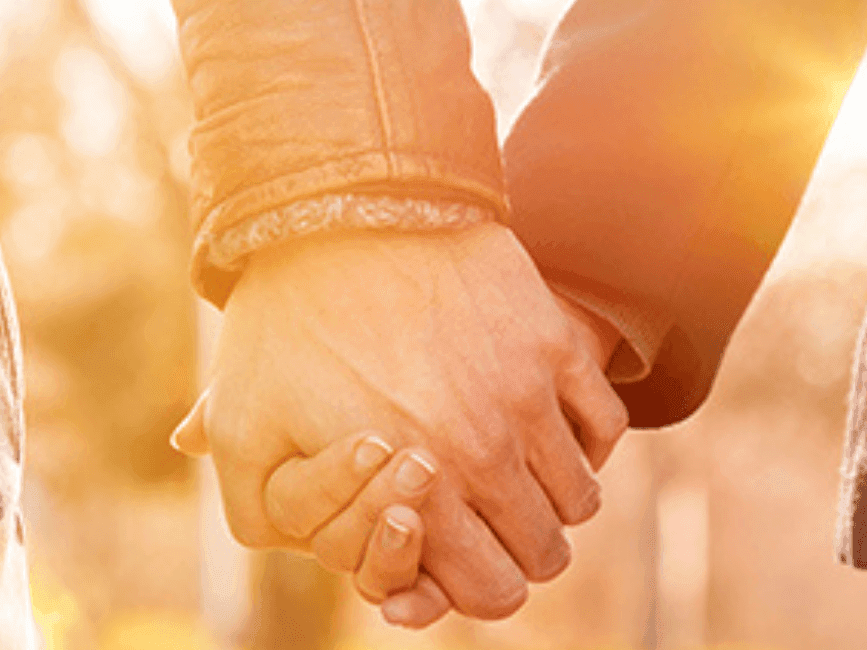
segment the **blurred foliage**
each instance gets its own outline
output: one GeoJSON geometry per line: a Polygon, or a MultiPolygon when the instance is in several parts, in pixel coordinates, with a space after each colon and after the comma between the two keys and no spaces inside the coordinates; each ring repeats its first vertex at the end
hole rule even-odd
{"type": "MultiPolygon", "coordinates": [[[[132,643],[135,623],[106,622],[136,607],[193,607],[198,589],[195,509],[192,464],[167,445],[168,435],[195,399],[196,335],[192,295],[187,278],[188,242],[185,140],[192,120],[184,81],[175,52],[160,75],[138,76],[95,18],[99,3],[70,0],[35,0],[25,3],[0,3],[0,226],[3,248],[19,307],[25,355],[28,433],[26,502],[35,562],[32,587],[36,613],[50,648],[90,649],[104,632],[106,648],[159,647],[132,643]]],[[[162,647],[210,647],[191,641],[162,647]]]]}
{"type": "Polygon", "coordinates": [[[190,120],[182,75],[175,66],[155,85],[137,79],[96,29],[86,7],[73,0],[41,3],[42,13],[12,35],[0,81],[0,154],[5,161],[0,183],[0,227],[23,327],[29,387],[30,470],[58,496],[74,498],[107,482],[150,484],[154,481],[189,478],[189,464],[166,445],[167,435],[194,398],[195,340],[191,297],[186,277],[188,241],[185,179],[173,165],[172,148],[184,139],[190,120]]]}
{"type": "Polygon", "coordinates": [[[31,595],[35,619],[43,637],[46,650],[66,650],[71,647],[69,641],[71,630],[81,623],[82,614],[75,595],[63,586],[47,567],[37,565],[31,566],[30,579],[31,595]]]}

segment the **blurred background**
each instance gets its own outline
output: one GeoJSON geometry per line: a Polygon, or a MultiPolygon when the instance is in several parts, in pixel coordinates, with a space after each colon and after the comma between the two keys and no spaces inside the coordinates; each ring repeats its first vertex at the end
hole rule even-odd
{"type": "MultiPolygon", "coordinates": [[[[713,394],[695,418],[667,432],[629,435],[602,475],[605,502],[600,516],[572,533],[576,562],[557,582],[535,589],[527,606],[508,622],[476,624],[453,615],[423,634],[392,630],[351,592],[347,581],[327,575],[312,562],[276,553],[246,553],[227,537],[210,465],[190,463],[168,448],[167,436],[193,401],[220,316],[193,297],[187,281],[187,138],[192,116],[175,42],[175,23],[168,0],[0,0],[0,233],[24,329],[29,429],[26,486],[34,607],[48,650],[367,650],[538,650],[636,650],[721,649],[852,650],[867,640],[867,576],[834,565],[832,555],[834,507],[852,349],[867,297],[867,69],[856,79],[783,250],[732,342],[713,394]]],[[[475,43],[475,70],[496,102],[502,134],[530,89],[539,49],[566,0],[464,0],[475,43]]]]}

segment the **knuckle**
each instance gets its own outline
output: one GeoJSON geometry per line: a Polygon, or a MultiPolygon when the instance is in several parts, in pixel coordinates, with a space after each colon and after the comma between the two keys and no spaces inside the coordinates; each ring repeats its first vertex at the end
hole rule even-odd
{"type": "Polygon", "coordinates": [[[598,367],[593,361],[590,355],[583,349],[573,350],[569,358],[568,369],[566,373],[566,380],[571,383],[575,390],[580,390],[588,385],[593,373],[598,372],[598,367]]]}
{"type": "Polygon", "coordinates": [[[539,330],[539,346],[542,353],[552,360],[564,360],[568,357],[573,347],[570,329],[568,321],[564,318],[551,319],[547,327],[539,330]]]}
{"type": "Polygon", "coordinates": [[[612,418],[612,428],[616,431],[618,435],[622,434],[629,426],[629,411],[624,403],[618,398],[613,408],[612,418]]]}
{"type": "Polygon", "coordinates": [[[519,386],[510,391],[509,402],[513,413],[518,417],[520,424],[525,425],[534,425],[544,418],[552,402],[552,388],[537,375],[530,381],[519,382],[519,386]]]}
{"type": "Polygon", "coordinates": [[[614,394],[605,406],[600,418],[601,422],[600,433],[604,440],[609,441],[613,441],[619,439],[627,429],[629,424],[629,416],[628,411],[622,401],[614,394]]]}
{"type": "Polygon", "coordinates": [[[613,408],[611,417],[612,421],[611,426],[615,438],[621,436],[627,429],[629,425],[629,413],[624,403],[618,398],[613,408]]]}
{"type": "Polygon", "coordinates": [[[507,433],[503,432],[487,435],[477,435],[467,439],[457,455],[460,463],[464,468],[468,476],[483,480],[491,476],[511,469],[516,466],[520,457],[516,439],[507,433]]]}

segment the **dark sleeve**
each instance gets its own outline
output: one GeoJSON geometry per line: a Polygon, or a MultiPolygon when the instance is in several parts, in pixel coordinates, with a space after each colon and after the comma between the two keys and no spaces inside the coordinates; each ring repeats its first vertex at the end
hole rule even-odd
{"type": "Polygon", "coordinates": [[[622,379],[617,388],[629,408],[632,426],[653,427],[674,423],[690,415],[706,397],[728,339],[763,276],[794,215],[821,148],[861,58],[867,38],[867,0],[796,1],[696,0],[590,0],[577,2],[564,17],[548,49],[537,91],[511,130],[504,149],[506,182],[513,210],[511,223],[549,280],[565,295],[611,318],[628,340],[614,359],[622,379]]]}

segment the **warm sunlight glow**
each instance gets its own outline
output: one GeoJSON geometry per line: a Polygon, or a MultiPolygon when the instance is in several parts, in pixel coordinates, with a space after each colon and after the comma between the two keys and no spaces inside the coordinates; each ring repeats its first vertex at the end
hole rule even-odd
{"type": "Polygon", "coordinates": [[[113,76],[105,61],[95,52],[86,48],[70,48],[61,53],[55,71],[55,82],[66,103],[66,113],[63,124],[63,135],[69,145],[82,155],[96,157],[108,155],[117,147],[123,127],[127,99],[125,90],[113,76]]]}
{"type": "Polygon", "coordinates": [[[139,78],[148,83],[156,83],[165,78],[176,63],[176,25],[170,0],[86,0],[86,5],[99,29],[105,34],[130,68],[139,78]]]}

